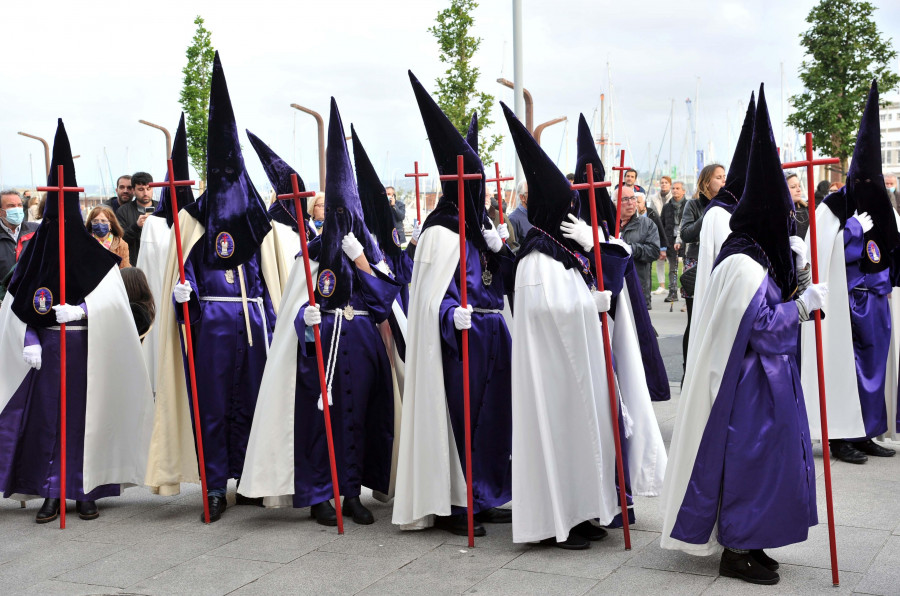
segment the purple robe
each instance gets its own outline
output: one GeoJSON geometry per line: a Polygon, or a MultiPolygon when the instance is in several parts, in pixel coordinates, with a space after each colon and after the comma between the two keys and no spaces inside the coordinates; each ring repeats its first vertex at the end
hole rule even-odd
{"type": "Polygon", "coordinates": [[[798,310],[795,304],[781,301],[781,289],[767,275],[742,317],[718,392],[703,433],[689,482],[671,534],[673,538],[692,544],[706,544],[717,522],[719,544],[736,549],[759,549],[779,547],[806,540],[809,526],[817,524],[815,496],[815,473],[805,405],[796,358],[799,328],[798,310]]]}
{"type": "MultiPolygon", "coordinates": [[[[342,319],[331,391],[333,404],[330,411],[340,494],[344,497],[358,497],[363,485],[386,494],[389,490],[394,429],[394,399],[390,362],[377,324],[387,320],[401,285],[373,268],[374,276],[359,271],[349,303],[354,309],[369,312],[367,316],[357,315],[351,320],[342,319]]],[[[323,412],[316,407],[321,391],[312,329],[306,327],[303,317],[308,303],[300,309],[293,324],[300,340],[297,366],[294,426],[294,458],[295,464],[293,505],[299,509],[333,498],[333,491],[323,412]]],[[[331,343],[337,322],[335,313],[323,311],[320,330],[324,361],[327,367],[331,343]]]]}
{"type": "MultiPolygon", "coordinates": [[[[471,328],[468,333],[470,377],[470,401],[472,437],[474,513],[511,502],[512,407],[511,402],[511,338],[505,320],[499,311],[503,309],[505,289],[514,287],[514,257],[508,247],[489,257],[499,262],[499,269],[494,272],[490,286],[483,284],[481,254],[472,242],[466,241],[467,303],[474,308],[495,311],[490,313],[473,312],[471,328]]],[[[465,451],[465,425],[462,374],[461,332],[455,329],[452,312],[460,305],[459,286],[459,266],[456,271],[440,306],[440,326],[444,382],[452,427],[462,469],[466,470],[465,451]]],[[[453,506],[453,514],[462,514],[466,508],[453,506]]]]}
{"type": "MultiPolygon", "coordinates": [[[[267,357],[267,344],[271,342],[276,315],[259,264],[259,251],[243,265],[248,311],[253,347],[248,342],[237,268],[231,270],[233,283],[226,278],[226,271],[205,266],[203,254],[205,243],[197,243],[185,262],[185,278],[193,289],[189,303],[207,484],[210,489],[224,489],[231,478],[240,478],[259,389],[267,357]],[[249,299],[262,297],[266,316],[264,324],[258,304],[249,299]],[[228,298],[234,301],[209,301],[207,297],[228,298]]],[[[183,323],[183,307],[176,303],[175,310],[179,324],[183,323]]],[[[185,357],[184,362],[189,399],[190,391],[188,365],[185,357]]]]}
{"type": "MultiPolygon", "coordinates": [[[[42,367],[31,370],[0,415],[0,490],[7,496],[12,494],[37,495],[44,498],[60,498],[60,447],[59,443],[60,385],[60,355],[59,330],[44,328],[35,330],[29,327],[26,333],[25,345],[41,344],[42,350],[42,367]]],[[[66,497],[79,501],[92,500],[121,494],[119,485],[101,485],[85,495],[83,487],[84,444],[87,380],[87,320],[67,325],[66,337],[67,349],[67,463],[66,497]]]]}
{"type": "Polygon", "coordinates": [[[843,234],[850,312],[851,332],[854,349],[857,384],[866,435],[857,440],[875,437],[887,432],[887,414],[885,398],[886,365],[890,344],[892,322],[888,295],[892,288],[889,268],[876,273],[864,273],[862,265],[868,257],[866,243],[861,226],[855,218],[848,218],[843,234]]]}
{"type": "Polygon", "coordinates": [[[409,286],[411,282],[414,262],[413,257],[408,251],[402,251],[394,256],[384,253],[385,259],[396,281],[401,284],[398,300],[404,313],[408,313],[409,299],[409,286]]]}

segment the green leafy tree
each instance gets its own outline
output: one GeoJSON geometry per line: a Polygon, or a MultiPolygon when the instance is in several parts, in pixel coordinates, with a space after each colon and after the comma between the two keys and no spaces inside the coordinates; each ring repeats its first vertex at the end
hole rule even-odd
{"type": "Polygon", "coordinates": [[[204,26],[204,19],[198,15],[194,21],[197,28],[191,43],[186,52],[187,63],[183,69],[184,78],[180,99],[180,103],[185,113],[188,152],[191,163],[201,178],[201,185],[205,186],[206,174],[206,154],[210,87],[215,51],[211,43],[211,33],[204,26]]]}
{"type": "Polygon", "coordinates": [[[806,90],[789,99],[796,110],[785,122],[799,131],[813,133],[814,148],[827,154],[841,158],[841,170],[845,173],[855,145],[856,133],[872,78],[877,78],[882,96],[896,87],[900,79],[890,66],[896,60],[897,52],[892,49],[890,40],[880,33],[873,18],[874,6],[869,2],[857,0],[822,0],[811,11],[805,20],[812,26],[799,37],[807,55],[798,72],[806,90]]]}
{"type": "MultiPolygon", "coordinates": [[[[464,137],[474,110],[478,112],[480,131],[487,131],[494,122],[490,117],[491,109],[495,100],[494,96],[475,90],[481,71],[472,64],[474,53],[479,49],[482,39],[468,35],[474,21],[472,14],[479,4],[473,0],[451,0],[450,7],[439,12],[436,18],[436,25],[427,29],[438,41],[441,50],[440,61],[448,66],[443,77],[437,78],[437,103],[464,137]]],[[[492,162],[492,153],[500,146],[501,135],[480,135],[479,154],[486,166],[492,162]]]]}

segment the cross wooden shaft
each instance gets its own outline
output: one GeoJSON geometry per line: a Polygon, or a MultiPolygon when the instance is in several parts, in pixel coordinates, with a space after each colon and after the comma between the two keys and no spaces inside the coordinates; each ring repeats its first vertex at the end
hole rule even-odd
{"type": "Polygon", "coordinates": [[[419,177],[428,177],[429,173],[420,173],[418,169],[418,161],[414,161],[414,173],[406,173],[404,177],[413,177],[415,185],[416,204],[417,212],[417,219],[421,224],[420,194],[419,185],[419,177]]]}
{"type": "Polygon", "coordinates": [[[620,235],[621,219],[621,204],[623,185],[623,180],[624,172],[633,168],[624,166],[625,160],[625,150],[623,149],[620,153],[620,162],[619,166],[613,166],[613,170],[619,173],[617,190],[616,213],[615,236],[618,239],[620,235]]]}
{"type": "Polygon", "coordinates": [[[485,179],[485,183],[496,183],[497,187],[499,221],[500,225],[504,224],[503,204],[501,182],[514,180],[514,177],[501,177],[499,163],[495,162],[495,178],[485,179]]]}
{"type": "MultiPolygon", "coordinates": [[[[276,195],[277,200],[293,200],[296,214],[294,218],[298,225],[298,234],[300,234],[300,222],[305,219],[302,214],[302,206],[299,199],[313,197],[316,193],[313,191],[307,191],[301,192],[299,189],[298,177],[296,173],[291,173],[292,192],[290,193],[276,195]]],[[[300,238],[307,237],[304,232],[304,235],[300,238]]]]}

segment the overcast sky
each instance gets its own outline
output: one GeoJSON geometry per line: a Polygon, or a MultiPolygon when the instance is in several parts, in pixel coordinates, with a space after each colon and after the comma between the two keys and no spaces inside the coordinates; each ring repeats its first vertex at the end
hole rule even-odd
{"type": "MultiPolygon", "coordinates": [[[[317,186],[317,143],[314,119],[288,107],[293,101],[327,114],[329,96],[335,95],[347,129],[352,121],[384,181],[389,184],[419,160],[421,169],[435,172],[406,72],[410,68],[430,90],[442,70],[437,43],[427,29],[450,0],[244,1],[64,2],[53,0],[42,2],[4,2],[0,12],[5,24],[0,67],[0,186],[43,184],[43,152],[38,142],[16,135],[19,130],[52,139],[57,117],[64,118],[72,145],[80,185],[110,185],[110,177],[143,169],[159,178],[165,168],[163,134],[136,122],[142,118],[175,129],[180,115],[179,97],[186,49],[194,32],[193,17],[201,14],[221,55],[240,131],[250,129],[295,167],[309,186],[317,186]]],[[[813,0],[671,1],[525,0],[525,86],[535,98],[535,123],[566,115],[569,121],[546,130],[541,144],[566,172],[574,166],[576,123],[580,111],[591,121],[603,92],[611,102],[615,140],[629,150],[628,162],[644,171],[669,159],[669,137],[663,137],[675,99],[673,161],[684,166],[691,162],[685,98],[695,99],[699,77],[698,145],[713,159],[728,163],[750,91],[765,81],[777,141],[784,146],[796,137],[792,131],[781,138],[781,63],[785,64],[784,97],[801,90],[797,72],[804,55],[798,41],[813,0]]],[[[513,79],[511,0],[484,0],[475,13],[474,34],[484,39],[476,61],[481,70],[479,88],[512,105],[512,91],[494,82],[500,76],[513,79]]],[[[879,31],[890,37],[900,33],[900,1],[874,0],[879,31]]],[[[251,146],[245,139],[245,159],[258,188],[269,186],[251,146]]],[[[505,171],[512,169],[512,143],[506,143],[496,157],[505,171]]],[[[498,105],[493,112],[496,133],[508,134],[498,105]]]]}

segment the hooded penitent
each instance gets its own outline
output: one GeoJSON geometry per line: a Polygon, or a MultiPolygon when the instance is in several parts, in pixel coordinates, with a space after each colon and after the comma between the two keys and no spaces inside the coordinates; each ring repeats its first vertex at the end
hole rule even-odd
{"type": "MultiPolygon", "coordinates": [[[[184,181],[190,178],[188,159],[188,154],[184,114],[182,113],[173,143],[171,157],[173,164],[173,170],[176,181],[184,181]]],[[[173,209],[169,187],[163,187],[157,207],[153,215],[164,218],[170,228],[173,224],[173,209]]],[[[179,210],[195,202],[193,192],[189,186],[177,186],[176,191],[177,206],[179,210]]],[[[168,172],[165,179],[168,180],[168,172]]]]}
{"type": "MultiPolygon", "coordinates": [[[[579,119],[577,139],[577,156],[574,183],[579,184],[585,183],[587,179],[586,167],[588,163],[592,164],[594,181],[601,182],[605,180],[605,169],[601,161],[595,145],[593,136],[583,114],[580,114],[579,119]]],[[[595,199],[598,224],[605,232],[608,238],[611,229],[615,227],[616,215],[616,208],[606,187],[595,188],[595,199]]],[[[580,218],[590,224],[591,220],[588,190],[580,190],[580,218]]]]}
{"type": "Polygon", "coordinates": [[[478,119],[477,112],[473,112],[469,127],[466,136],[466,142],[477,155],[478,152],[478,119]]]}
{"type": "MultiPolygon", "coordinates": [[[[298,189],[301,193],[306,191],[305,184],[297,172],[260,139],[247,129],[247,135],[262,164],[268,179],[277,195],[289,194],[293,192],[292,175],[297,174],[298,189]]],[[[290,227],[296,232],[298,228],[298,222],[295,211],[295,205],[293,200],[288,201],[276,199],[269,208],[268,213],[273,220],[290,227]]],[[[300,203],[303,210],[302,216],[305,223],[309,218],[307,210],[307,198],[300,198],[300,203]]],[[[304,225],[308,240],[310,232],[308,226],[304,225]]]]}
{"type": "Polygon", "coordinates": [[[729,213],[733,211],[744,190],[747,176],[748,162],[756,115],[756,107],[754,95],[752,92],[743,124],[728,171],[725,185],[711,201],[707,207],[707,211],[715,206],[724,207],[729,213]]]}
{"type": "MultiPolygon", "coordinates": [[[[50,305],[60,304],[59,287],[60,264],[58,223],[60,217],[57,192],[48,192],[41,224],[23,252],[9,286],[9,292],[15,296],[13,312],[28,325],[38,329],[57,325],[55,314],[50,305]]],[[[64,213],[66,268],[66,303],[80,305],[113,267],[117,267],[120,259],[97,242],[85,228],[80,210],[78,192],[64,192],[64,213]]],[[[64,167],[64,186],[77,187],[73,158],[63,121],[59,119],[53,147],[53,154],[48,181],[48,187],[59,186],[58,165],[64,167]]]]}
{"type": "Polygon", "coordinates": [[[890,267],[892,259],[883,257],[891,254],[900,244],[900,239],[891,202],[885,191],[885,185],[882,170],[878,81],[873,80],[862,117],[852,159],[844,187],[826,198],[825,203],[838,219],[843,227],[854,212],[867,213],[871,216],[874,226],[864,236],[867,251],[878,257],[862,259],[862,270],[866,273],[876,273],[890,267]]]}
{"type": "Polygon", "coordinates": [[[384,188],[359,138],[355,128],[351,124],[351,132],[356,173],[358,192],[366,226],[375,236],[382,252],[392,256],[397,256],[402,252],[397,231],[394,225],[391,207],[384,188]]]}
{"type": "Polygon", "coordinates": [[[342,240],[348,233],[352,233],[363,246],[366,258],[373,264],[382,261],[381,253],[372,241],[367,228],[346,143],[344,130],[336,102],[332,97],[328,131],[326,163],[325,214],[322,234],[310,243],[310,257],[319,263],[319,272],[316,285],[316,300],[325,311],[344,307],[352,294],[356,275],[354,268],[342,248],[342,240]]]}
{"type": "MultiPolygon", "coordinates": [[[[440,174],[445,175],[457,175],[457,155],[463,155],[465,174],[482,173],[482,179],[465,181],[464,186],[466,227],[467,233],[466,238],[482,251],[487,249],[481,231],[485,227],[491,227],[484,206],[484,168],[478,154],[462,136],[416,78],[410,70],[409,76],[423,120],[430,145],[440,174]]],[[[423,230],[435,225],[443,226],[455,232],[458,232],[458,186],[456,181],[442,181],[442,196],[435,209],[428,217],[423,226],[423,230]]],[[[477,145],[477,123],[474,131],[469,134],[477,145]]]]}
{"type": "MultiPolygon", "coordinates": [[[[761,248],[765,256],[757,254],[757,259],[767,269],[781,290],[783,300],[789,299],[798,287],[793,253],[790,247],[789,237],[796,234],[793,203],[785,180],[772,129],[762,84],[759,93],[759,99],[747,167],[746,181],[741,198],[730,220],[732,236],[741,235],[761,248]]],[[[720,262],[734,252],[734,248],[723,248],[716,262],[720,262]]]]}
{"type": "Polygon", "coordinates": [[[218,269],[231,269],[248,261],[257,251],[271,228],[270,219],[263,202],[247,173],[242,155],[235,119],[218,51],[214,61],[210,91],[207,148],[207,190],[199,200],[187,208],[188,212],[204,226],[204,261],[211,267],[218,269]]]}

